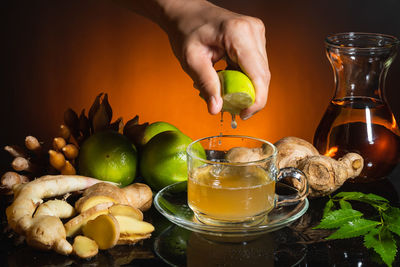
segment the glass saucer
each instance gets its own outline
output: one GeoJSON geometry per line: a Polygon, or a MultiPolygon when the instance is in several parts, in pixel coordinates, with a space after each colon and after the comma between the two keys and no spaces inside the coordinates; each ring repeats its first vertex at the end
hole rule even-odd
{"type": "Polygon", "coordinates": [[[193,212],[187,204],[187,181],[174,184],[166,187],[157,193],[154,199],[154,204],[157,210],[170,221],[182,227],[192,231],[208,235],[238,237],[252,235],[258,235],[278,230],[288,225],[303,215],[307,210],[309,206],[309,201],[305,199],[297,204],[273,209],[260,224],[248,226],[222,226],[208,225],[198,221],[195,217],[193,212]]]}

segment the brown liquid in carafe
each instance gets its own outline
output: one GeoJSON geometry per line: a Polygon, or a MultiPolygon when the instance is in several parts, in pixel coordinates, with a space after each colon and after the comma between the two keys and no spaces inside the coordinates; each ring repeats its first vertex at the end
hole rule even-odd
{"type": "Polygon", "coordinates": [[[384,102],[373,98],[363,97],[356,98],[345,98],[341,100],[333,100],[327,110],[314,136],[314,144],[320,153],[337,159],[349,152],[356,152],[363,156],[364,160],[364,167],[361,174],[353,181],[362,182],[366,182],[382,178],[388,175],[399,162],[400,154],[400,134],[394,117],[384,102]]]}

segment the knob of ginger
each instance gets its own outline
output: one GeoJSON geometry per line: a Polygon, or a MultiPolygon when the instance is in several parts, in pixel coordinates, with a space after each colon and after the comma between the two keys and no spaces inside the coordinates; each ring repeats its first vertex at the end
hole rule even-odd
{"type": "MultiPolygon", "coordinates": [[[[293,167],[301,170],[306,175],[309,186],[309,197],[318,197],[325,196],[335,191],[348,179],[357,177],[362,171],[364,163],[362,156],[356,153],[349,153],[337,160],[320,154],[312,144],[302,139],[295,137],[285,137],[275,143],[277,150],[276,155],[276,164],[278,168],[293,167]]],[[[272,150],[270,146],[265,146],[258,148],[235,147],[228,151],[226,155],[226,159],[231,162],[242,162],[257,161],[272,155],[272,150]]],[[[295,178],[292,182],[294,187],[301,188],[295,178]]]]}

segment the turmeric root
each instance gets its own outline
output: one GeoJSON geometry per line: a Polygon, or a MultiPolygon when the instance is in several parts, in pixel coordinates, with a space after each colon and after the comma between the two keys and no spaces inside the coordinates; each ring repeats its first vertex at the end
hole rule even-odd
{"type": "Polygon", "coordinates": [[[53,148],[55,151],[59,151],[64,147],[66,146],[66,140],[62,137],[55,137],[53,140],[53,148]]]}
{"type": "Polygon", "coordinates": [[[79,149],[73,144],[66,144],[62,149],[62,151],[67,159],[71,160],[76,159],[79,153],[79,149]]]}
{"type": "Polygon", "coordinates": [[[75,167],[69,162],[71,161],[65,160],[65,162],[64,166],[60,169],[60,173],[63,175],[75,175],[76,173],[75,167]]]}
{"type": "Polygon", "coordinates": [[[37,206],[42,203],[44,198],[49,198],[54,197],[75,191],[83,190],[101,181],[88,177],[78,176],[68,176],[64,175],[52,176],[51,175],[42,177],[23,185],[15,196],[13,203],[6,209],[6,215],[9,226],[16,232],[26,237],[27,244],[39,249],[46,250],[52,249],[61,254],[69,255],[72,251],[72,246],[66,239],[66,232],[64,226],[59,218],[55,216],[44,215],[32,217],[37,206]]]}
{"type": "Polygon", "coordinates": [[[71,135],[71,132],[67,126],[62,124],[63,125],[60,125],[59,133],[61,137],[62,137],[66,140],[70,140],[69,139],[71,135]]]}
{"type": "Polygon", "coordinates": [[[51,166],[55,168],[55,169],[60,171],[64,166],[65,164],[65,158],[63,154],[59,152],[53,150],[49,150],[49,161],[51,166]]]}

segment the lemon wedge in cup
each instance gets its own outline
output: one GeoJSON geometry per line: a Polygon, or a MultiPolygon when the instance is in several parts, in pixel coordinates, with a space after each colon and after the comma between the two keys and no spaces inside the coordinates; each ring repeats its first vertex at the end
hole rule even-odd
{"type": "Polygon", "coordinates": [[[221,84],[221,94],[223,99],[223,103],[222,112],[228,112],[234,115],[240,114],[241,110],[245,109],[249,107],[254,104],[255,98],[255,90],[253,85],[250,79],[243,73],[239,71],[233,70],[223,70],[218,72],[218,74],[221,84]]]}

